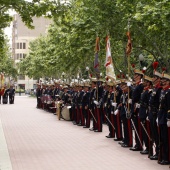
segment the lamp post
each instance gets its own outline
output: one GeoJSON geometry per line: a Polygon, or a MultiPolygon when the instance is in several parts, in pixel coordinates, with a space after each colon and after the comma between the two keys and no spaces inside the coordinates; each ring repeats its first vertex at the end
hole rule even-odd
{"type": "Polygon", "coordinates": [[[139,57],[140,66],[142,67],[143,61],[144,61],[144,57],[143,54],[140,54],[139,57]]]}

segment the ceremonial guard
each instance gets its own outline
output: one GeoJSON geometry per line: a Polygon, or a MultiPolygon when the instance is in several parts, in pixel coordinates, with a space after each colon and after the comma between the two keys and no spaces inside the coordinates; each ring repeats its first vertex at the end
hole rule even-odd
{"type": "Polygon", "coordinates": [[[111,110],[114,114],[114,123],[115,127],[116,139],[115,137],[114,141],[121,141],[122,139],[122,127],[121,122],[119,109],[117,112],[116,109],[117,111],[117,107],[120,103],[120,99],[122,94],[122,90],[119,85],[119,81],[118,84],[116,84],[114,88],[114,92],[112,93],[114,93],[114,97],[112,103],[112,110],[111,110]]]}
{"type": "Polygon", "coordinates": [[[37,84],[36,94],[37,100],[37,106],[35,107],[40,108],[41,106],[41,85],[39,84],[37,84]]]}
{"type": "Polygon", "coordinates": [[[14,104],[14,102],[15,90],[12,85],[11,85],[9,89],[9,102],[10,104],[14,104]]]}
{"type": "Polygon", "coordinates": [[[94,101],[96,105],[96,109],[97,121],[97,130],[93,131],[96,132],[102,132],[102,125],[103,121],[102,123],[103,117],[103,106],[102,108],[103,104],[103,98],[104,94],[102,82],[104,81],[100,80],[99,80],[98,84],[99,82],[99,84],[96,91],[97,92],[97,96],[96,100],[99,99],[97,100],[99,101],[94,101]]]}
{"type": "Polygon", "coordinates": [[[133,142],[132,139],[133,138],[132,135],[131,121],[130,121],[128,113],[128,102],[131,103],[127,100],[129,99],[130,100],[132,93],[131,87],[131,83],[126,81],[127,80],[121,80],[121,86],[120,86],[122,90],[122,96],[121,94],[120,104],[118,105],[118,109],[120,112],[120,116],[123,126],[123,140],[120,142],[118,143],[123,147],[132,147],[133,142]]]}
{"type": "Polygon", "coordinates": [[[152,93],[151,93],[149,101],[149,108],[148,117],[150,124],[151,135],[152,141],[152,145],[155,144],[155,153],[154,155],[150,155],[150,159],[153,160],[158,160],[159,146],[159,139],[158,126],[156,120],[157,120],[157,116],[159,108],[159,104],[160,102],[159,100],[162,88],[161,84],[161,80],[162,74],[155,70],[158,66],[158,62],[154,62],[153,65],[154,70],[153,75],[152,81],[153,85],[152,93]]]}
{"type": "Polygon", "coordinates": [[[3,101],[3,104],[7,104],[8,102],[8,96],[9,88],[8,90],[6,85],[4,85],[4,87],[2,91],[2,93],[3,99],[2,97],[3,101]]]}
{"type": "Polygon", "coordinates": [[[142,150],[142,146],[141,141],[142,137],[141,126],[139,122],[139,118],[138,116],[140,104],[139,104],[141,96],[141,94],[143,91],[144,87],[142,81],[143,76],[143,72],[139,70],[135,69],[134,72],[135,73],[134,77],[135,85],[136,85],[133,91],[132,98],[131,111],[132,117],[131,122],[132,120],[132,127],[134,128],[135,132],[135,141],[136,143],[134,147],[130,148],[130,150],[135,151],[140,151],[142,150]]]}
{"type": "Polygon", "coordinates": [[[90,93],[89,106],[90,112],[93,118],[92,121],[93,119],[93,124],[92,128],[88,129],[91,131],[97,130],[97,119],[95,106],[94,101],[97,95],[97,88],[96,87],[97,83],[97,79],[96,78],[92,78],[91,81],[92,82],[91,87],[90,93]]]}
{"type": "Polygon", "coordinates": [[[82,111],[83,115],[82,115],[85,119],[85,126],[84,124],[83,128],[89,128],[90,126],[90,117],[91,119],[89,108],[89,104],[90,94],[89,90],[90,84],[89,85],[86,81],[84,84],[84,91],[82,99],[82,111]]]}
{"type": "Polygon", "coordinates": [[[80,126],[85,126],[85,122],[82,111],[82,100],[84,92],[82,84],[79,84],[77,98],[77,110],[78,108],[77,112],[78,110],[77,115],[77,125],[80,126]]]}
{"type": "Polygon", "coordinates": [[[168,133],[167,120],[170,110],[170,75],[166,74],[163,73],[163,76],[161,80],[163,89],[162,89],[160,97],[160,102],[158,114],[158,122],[160,133],[160,138],[159,142],[160,148],[158,159],[158,163],[162,165],[166,165],[169,164],[169,150],[168,133]]]}
{"type": "Polygon", "coordinates": [[[76,104],[77,92],[77,88],[75,82],[73,85],[72,101],[71,105],[72,113],[72,121],[75,126],[77,123],[77,111],[76,104]]]}
{"type": "Polygon", "coordinates": [[[105,89],[104,102],[104,107],[106,111],[107,115],[107,122],[109,130],[109,134],[105,137],[110,138],[114,138],[115,136],[115,130],[114,121],[113,112],[112,114],[110,113],[114,111],[111,110],[111,104],[113,103],[114,99],[113,84],[114,86],[113,82],[109,81],[107,83],[106,81],[106,86],[107,88],[105,89]]]}
{"type": "Polygon", "coordinates": [[[152,155],[152,146],[149,146],[149,140],[152,140],[150,136],[149,122],[146,120],[148,113],[149,100],[152,86],[152,79],[149,77],[145,75],[144,76],[144,81],[143,83],[144,87],[143,91],[141,95],[140,102],[139,115],[140,123],[142,127],[142,139],[144,140],[141,140],[142,144],[146,145],[145,146],[145,150],[144,150],[139,153],[144,154],[149,154],[149,151],[151,151],[150,155],[152,155]]]}

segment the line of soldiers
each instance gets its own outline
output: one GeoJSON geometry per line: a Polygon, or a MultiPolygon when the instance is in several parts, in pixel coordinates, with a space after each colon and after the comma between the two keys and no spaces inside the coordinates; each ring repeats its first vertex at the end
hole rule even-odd
{"type": "Polygon", "coordinates": [[[69,112],[70,119],[74,125],[81,126],[95,132],[102,132],[103,124],[107,124],[109,134],[105,137],[110,138],[114,138],[115,141],[119,141],[120,147],[129,147],[131,151],[140,151],[141,154],[147,154],[150,160],[158,160],[158,163],[162,165],[166,165],[170,163],[170,90],[170,75],[166,74],[161,74],[155,70],[154,73],[153,78],[147,77],[141,70],[134,70],[134,74],[133,83],[126,79],[122,79],[115,82],[109,81],[103,82],[103,80],[92,78],[90,82],[77,83],[73,82],[71,86],[65,85],[64,86],[57,80],[54,85],[48,86],[38,84],[37,93],[37,108],[41,108],[55,113],[55,102],[48,103],[48,101],[61,101],[62,105],[70,105],[69,112]],[[43,96],[51,96],[46,98],[44,103],[43,96]],[[92,127],[90,127],[91,123],[90,123],[92,119],[92,127]]]}
{"type": "Polygon", "coordinates": [[[1,105],[1,101],[2,99],[2,104],[7,104],[8,102],[8,96],[9,98],[9,104],[14,104],[15,90],[13,87],[13,85],[10,85],[9,89],[6,84],[1,88],[0,89],[0,103],[1,105]]]}

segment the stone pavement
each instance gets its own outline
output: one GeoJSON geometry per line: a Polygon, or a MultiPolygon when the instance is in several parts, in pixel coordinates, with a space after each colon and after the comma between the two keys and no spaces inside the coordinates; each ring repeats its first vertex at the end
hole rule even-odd
{"type": "Polygon", "coordinates": [[[14,105],[0,105],[0,170],[109,170],[113,169],[118,170],[130,170],[134,169],[141,170],[162,170],[169,169],[169,166],[161,166],[155,161],[151,161],[144,155],[142,155],[138,152],[133,152],[126,148],[121,148],[119,144],[111,139],[104,138],[108,133],[107,125],[104,125],[103,133],[96,133],[75,125],[70,122],[62,120],[59,121],[53,114],[35,108],[37,99],[26,96],[16,96],[14,105]]]}

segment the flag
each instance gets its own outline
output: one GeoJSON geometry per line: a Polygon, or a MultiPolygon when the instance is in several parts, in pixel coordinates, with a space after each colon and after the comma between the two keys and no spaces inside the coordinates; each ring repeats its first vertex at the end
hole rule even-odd
{"type": "Polygon", "coordinates": [[[128,57],[131,53],[132,49],[132,45],[130,33],[128,30],[127,34],[128,40],[126,48],[126,54],[128,57]]]}
{"type": "Polygon", "coordinates": [[[99,65],[98,53],[100,50],[100,48],[99,39],[100,41],[99,37],[96,37],[96,41],[95,50],[94,63],[94,70],[97,78],[100,78],[100,74],[99,65]]]}
{"type": "Polygon", "coordinates": [[[2,88],[4,85],[5,80],[4,75],[2,72],[0,76],[2,76],[0,78],[1,82],[2,83],[0,84],[2,88]]]}
{"type": "Polygon", "coordinates": [[[106,76],[111,79],[114,80],[116,80],[116,75],[115,74],[112,60],[111,53],[110,43],[109,36],[107,36],[106,39],[106,60],[105,64],[106,70],[106,76]]]}

